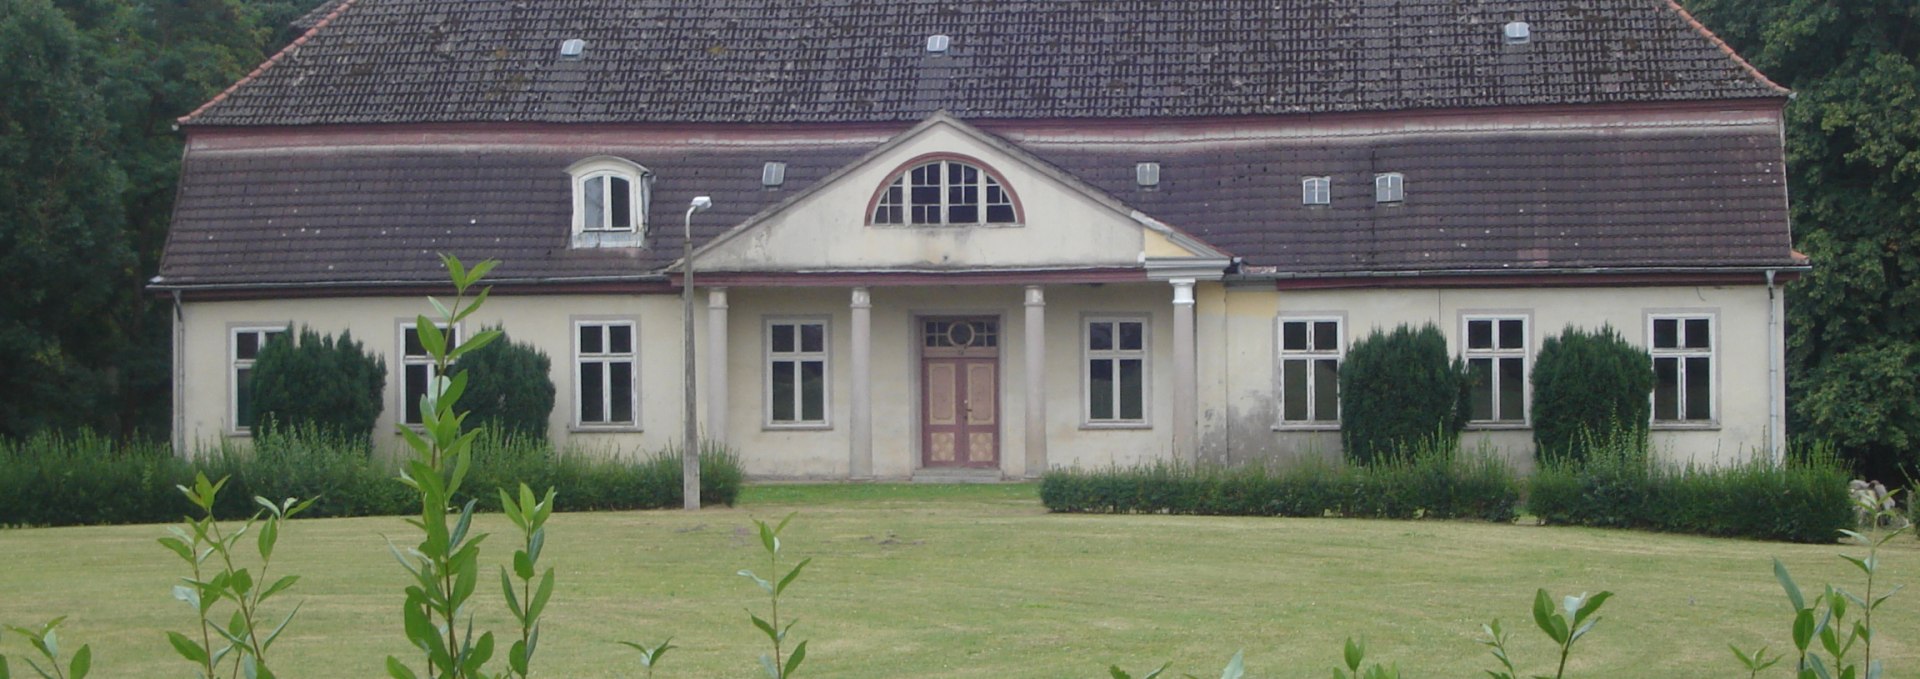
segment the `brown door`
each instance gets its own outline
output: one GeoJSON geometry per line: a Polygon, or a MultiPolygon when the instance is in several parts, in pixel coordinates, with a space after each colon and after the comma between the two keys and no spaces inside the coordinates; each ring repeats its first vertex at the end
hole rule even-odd
{"type": "Polygon", "coordinates": [[[923,441],[923,467],[998,467],[1000,438],[998,408],[998,323],[996,319],[939,317],[919,319],[922,341],[921,368],[923,441]]]}

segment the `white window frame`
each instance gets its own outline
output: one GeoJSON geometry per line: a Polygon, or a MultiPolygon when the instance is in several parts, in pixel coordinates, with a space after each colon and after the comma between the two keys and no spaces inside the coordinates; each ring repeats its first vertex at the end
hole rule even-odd
{"type": "Polygon", "coordinates": [[[647,217],[650,206],[652,172],[638,163],[611,156],[595,156],[576,162],[566,170],[569,175],[572,194],[571,243],[573,248],[614,247],[630,247],[643,245],[647,232],[647,217]],[[588,181],[597,178],[618,178],[628,181],[628,203],[633,213],[628,227],[612,227],[613,192],[603,190],[599,224],[587,224],[586,187],[588,181]]]}
{"type": "MultiPolygon", "coordinates": [[[[395,421],[401,425],[418,428],[422,423],[408,421],[405,416],[410,412],[417,412],[418,403],[408,403],[407,367],[415,365],[425,365],[427,384],[423,386],[429,393],[437,376],[435,364],[431,355],[412,356],[407,353],[405,336],[408,331],[415,329],[416,323],[415,319],[401,319],[398,323],[396,334],[396,354],[399,363],[395,382],[397,387],[395,421]]],[[[450,330],[446,323],[434,321],[434,325],[445,333],[448,351],[459,345],[462,324],[453,324],[450,330]]]]}
{"type": "Polygon", "coordinates": [[[1530,315],[1525,313],[1484,312],[1462,314],[1459,341],[1462,357],[1470,369],[1475,360],[1487,360],[1491,362],[1489,373],[1494,381],[1488,387],[1492,393],[1492,407],[1493,419],[1469,419],[1469,427],[1479,429],[1524,428],[1530,426],[1532,347],[1532,325],[1530,315]],[[1520,420],[1498,419],[1501,411],[1500,363],[1505,360],[1518,358],[1521,365],[1520,420]],[[1500,347],[1500,324],[1507,321],[1518,321],[1521,325],[1521,347],[1500,347]],[[1471,327],[1478,322],[1491,323],[1492,347],[1476,348],[1471,345],[1471,327]]]}
{"type": "Polygon", "coordinates": [[[636,317],[574,317],[570,325],[572,352],[572,386],[568,393],[573,401],[571,427],[576,431],[641,431],[641,402],[640,323],[636,317]],[[584,400],[581,396],[581,387],[584,383],[585,363],[589,360],[606,364],[623,362],[629,365],[629,385],[630,421],[612,420],[613,387],[603,371],[601,382],[601,403],[609,418],[605,421],[587,422],[584,418],[584,400]],[[613,352],[607,342],[608,334],[605,328],[613,326],[627,326],[630,334],[629,352],[613,352]],[[591,354],[584,353],[580,335],[586,327],[600,327],[603,341],[602,352],[591,354]]]}
{"type": "Polygon", "coordinates": [[[1331,176],[1310,176],[1302,178],[1302,204],[1308,206],[1323,206],[1330,205],[1331,193],[1331,176]]]}
{"type": "Polygon", "coordinates": [[[1405,200],[1404,185],[1405,179],[1403,173],[1396,172],[1378,173],[1375,178],[1376,202],[1383,204],[1401,203],[1405,200]]]}
{"type": "Polygon", "coordinates": [[[1652,427],[1664,429],[1717,428],[1720,420],[1719,413],[1724,394],[1719,384],[1720,362],[1718,348],[1720,336],[1718,314],[1710,310],[1651,311],[1647,316],[1645,345],[1652,360],[1656,376],[1653,391],[1649,396],[1649,415],[1652,427]],[[1709,398],[1708,419],[1686,419],[1687,405],[1687,358],[1706,358],[1708,363],[1707,387],[1709,398]],[[1658,420],[1658,364],[1663,358],[1676,361],[1677,397],[1676,411],[1682,419],[1658,420]],[[1685,347],[1685,325],[1688,320],[1707,320],[1708,346],[1704,349],[1685,347]],[[1676,320],[1676,340],[1681,346],[1666,348],[1657,347],[1655,343],[1657,323],[1663,320],[1676,320]]]}
{"type": "Polygon", "coordinates": [[[936,157],[913,163],[883,182],[867,215],[867,224],[875,226],[922,228],[950,226],[1015,227],[1022,225],[1020,204],[1005,179],[978,161],[953,157],[936,157]],[[950,221],[951,210],[957,205],[966,205],[951,202],[951,190],[957,185],[950,183],[949,165],[961,165],[974,170],[978,179],[975,184],[976,198],[972,205],[976,210],[976,220],[963,222],[950,221]],[[918,169],[938,164],[938,208],[941,219],[936,222],[915,222],[914,217],[915,203],[913,199],[914,188],[934,186],[915,184],[912,177],[918,169]],[[1003,205],[989,200],[989,187],[997,188],[1005,200],[1004,204],[1012,215],[1009,221],[989,221],[990,208],[1003,205]],[[901,211],[900,221],[882,221],[880,211],[894,207],[901,211]],[[897,186],[900,190],[900,202],[893,204],[887,193],[897,186]]]}
{"type": "Polygon", "coordinates": [[[240,324],[229,326],[227,334],[228,349],[227,353],[228,363],[227,377],[228,385],[226,413],[229,425],[228,433],[237,436],[251,436],[251,424],[241,421],[238,410],[239,402],[239,372],[243,369],[251,370],[256,363],[258,351],[265,348],[269,340],[268,334],[286,334],[289,338],[293,337],[290,324],[273,325],[263,324],[240,324]],[[255,359],[241,359],[238,354],[238,337],[245,332],[259,335],[255,359]]]}
{"type": "Polygon", "coordinates": [[[774,316],[763,320],[762,341],[762,397],[764,427],[768,429],[828,429],[832,427],[833,362],[831,356],[833,349],[831,319],[819,316],[774,316]],[[794,420],[775,420],[773,407],[774,399],[774,364],[795,362],[795,388],[790,397],[794,399],[793,407],[794,420]],[[821,363],[821,417],[816,420],[801,419],[804,414],[804,391],[801,387],[799,364],[816,360],[821,363]],[[795,325],[793,352],[775,352],[773,345],[773,335],[775,326],[795,325]],[[806,325],[818,325],[821,329],[822,342],[820,351],[813,352],[802,351],[802,334],[798,327],[806,325]]]}
{"type": "Polygon", "coordinates": [[[1283,315],[1276,320],[1274,342],[1276,360],[1274,364],[1276,419],[1275,430],[1339,430],[1341,414],[1336,386],[1335,418],[1329,421],[1311,419],[1318,404],[1313,402],[1316,391],[1317,374],[1311,367],[1313,361],[1334,359],[1337,366],[1343,365],[1347,347],[1347,320],[1343,314],[1313,314],[1283,315]],[[1286,419],[1285,384],[1285,364],[1287,360],[1309,360],[1306,392],[1309,402],[1307,420],[1290,421],[1286,419]],[[1314,349],[1314,324],[1323,322],[1334,322],[1339,336],[1332,351],[1314,349]],[[1285,348],[1285,328],[1287,323],[1307,323],[1307,350],[1289,350],[1285,348]]]}
{"type": "Polygon", "coordinates": [[[1151,428],[1152,381],[1152,320],[1150,315],[1131,314],[1084,315],[1080,324],[1082,425],[1086,428],[1151,428]],[[1119,385],[1119,360],[1136,359],[1141,361],[1140,418],[1121,418],[1121,392],[1119,385]],[[1114,388],[1111,395],[1112,417],[1101,419],[1093,418],[1092,370],[1091,363],[1096,360],[1109,361],[1112,366],[1110,374],[1114,375],[1114,388]],[[1136,350],[1120,349],[1118,325],[1122,323],[1138,323],[1141,327],[1141,347],[1136,350]],[[1105,350],[1096,350],[1091,347],[1092,326],[1103,323],[1114,324],[1113,348],[1105,350]]]}

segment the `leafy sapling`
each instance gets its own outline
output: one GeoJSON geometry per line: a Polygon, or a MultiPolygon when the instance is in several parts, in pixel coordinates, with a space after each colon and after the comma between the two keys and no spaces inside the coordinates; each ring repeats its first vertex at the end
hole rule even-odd
{"type": "MultiPolygon", "coordinates": [[[[35,629],[9,625],[5,628],[26,639],[41,658],[37,661],[29,656],[20,659],[42,679],[86,679],[91,669],[92,655],[90,645],[82,645],[66,665],[62,667],[57,628],[66,619],[63,615],[35,629]]],[[[0,657],[0,679],[8,679],[10,673],[4,657],[0,657]]]]}
{"type": "MultiPolygon", "coordinates": [[[[462,430],[466,413],[453,410],[468,381],[465,371],[446,377],[452,361],[499,338],[499,330],[483,331],[454,346],[441,328],[454,328],[482,306],[491,289],[483,288],[468,302],[468,291],[498,263],[490,259],[467,269],[456,256],[441,255],[457,293],[450,306],[429,297],[440,318],[417,317],[415,327],[421,346],[433,361],[435,377],[418,404],[421,422],[418,431],[404,424],[398,428],[414,456],[404,464],[400,480],[420,494],[420,515],[407,521],[425,534],[417,545],[404,551],[393,546],[394,555],[412,577],[403,610],[403,628],[408,641],[425,657],[425,676],[440,679],[468,679],[480,677],[494,650],[494,633],[485,632],[475,639],[470,601],[480,578],[479,547],[487,535],[469,535],[476,501],[470,500],[457,510],[448,509],[461,489],[470,464],[470,450],[481,429],[462,430]]],[[[415,679],[420,676],[398,658],[390,655],[385,665],[392,679],[415,679]]],[[[533,644],[528,642],[523,661],[531,655],[533,644]]],[[[532,630],[524,628],[527,642],[532,640],[532,630]]]]}
{"type": "Polygon", "coordinates": [[[523,482],[516,498],[502,488],[499,492],[504,512],[521,532],[523,539],[522,548],[514,553],[512,578],[504,566],[500,570],[501,585],[510,611],[521,626],[521,638],[510,647],[508,656],[510,673],[523,679],[529,675],[529,664],[537,648],[540,630],[539,619],[552,594],[554,583],[554,569],[548,566],[535,585],[536,568],[545,542],[545,523],[552,511],[555,492],[551,487],[544,497],[537,500],[532,490],[523,482]],[[520,587],[516,593],[515,579],[520,587]]]}
{"type": "Polygon", "coordinates": [[[1384,667],[1376,663],[1362,670],[1366,655],[1365,644],[1350,637],[1345,642],[1343,659],[1347,668],[1343,670],[1337,667],[1333,671],[1333,679],[1400,679],[1400,672],[1397,666],[1384,667]]]}
{"type": "Polygon", "coordinates": [[[652,678],[655,669],[666,652],[676,647],[671,644],[671,637],[656,646],[649,647],[635,642],[618,642],[633,649],[640,653],[642,666],[646,669],[646,675],[648,679],[652,678]]]}
{"type": "Polygon", "coordinates": [[[1764,646],[1752,653],[1745,652],[1737,646],[1731,645],[1728,646],[1744,668],[1749,672],[1749,679],[1757,677],[1759,673],[1776,665],[1783,658],[1779,655],[1768,656],[1769,649],[1764,646]]]}
{"type": "Polygon", "coordinates": [[[770,616],[766,620],[749,610],[750,621],[771,641],[771,655],[763,654],[760,659],[768,679],[790,679],[806,657],[806,641],[802,641],[792,649],[791,656],[783,658],[784,645],[790,630],[797,620],[791,621],[781,627],[780,610],[780,597],[812,560],[804,559],[783,574],[780,563],[782,545],[779,536],[796,514],[790,514],[773,527],[756,519],[761,545],[768,558],[771,580],[759,577],[753,571],[746,569],[738,571],[738,575],[753,580],[770,598],[770,616]]]}
{"type": "MultiPolygon", "coordinates": [[[[1539,679],[1563,679],[1566,674],[1566,665],[1577,642],[1591,631],[1600,619],[1595,614],[1613,593],[1604,591],[1589,596],[1585,594],[1564,597],[1556,608],[1552,596],[1544,589],[1538,589],[1532,611],[1536,626],[1558,645],[1559,657],[1555,674],[1550,678],[1540,675],[1532,675],[1539,679]]],[[[1496,620],[1482,628],[1489,638],[1481,641],[1501,664],[1502,670],[1489,670],[1485,673],[1493,679],[1517,679],[1521,676],[1515,668],[1508,650],[1508,637],[1499,624],[1496,620]]]]}
{"type": "MultiPolygon", "coordinates": [[[[1867,548],[1866,556],[1840,555],[1865,576],[1864,597],[1827,584],[1823,592],[1809,599],[1795,582],[1785,565],[1775,558],[1774,572],[1795,612],[1792,630],[1796,679],[1829,679],[1833,677],[1867,679],[1879,679],[1885,675],[1884,660],[1874,659],[1874,613],[1903,587],[1897,587],[1883,593],[1876,593],[1880,548],[1912,526],[1896,509],[1895,494],[1878,485],[1856,484],[1853,497],[1864,531],[1842,530],[1849,543],[1867,548]],[[1856,608],[1861,612],[1858,620],[1848,620],[1848,613],[1856,608]],[[1857,664],[1849,658],[1858,648],[1861,660],[1857,664]]],[[[1782,658],[1763,663],[1757,656],[1751,659],[1736,648],[1735,654],[1753,675],[1782,658]]]]}
{"type": "Polygon", "coordinates": [[[267,652],[298,613],[299,605],[273,624],[263,610],[263,605],[298,582],[299,575],[285,575],[268,583],[282,524],[306,510],[314,500],[300,501],[290,498],[278,503],[256,496],[253,501],[262,508],[236,530],[226,533],[214,518],[214,508],[227,477],[211,483],[203,473],[197,474],[193,486],[175,486],[199,511],[199,518],[184,518],[182,524],[169,527],[170,536],[158,539],[159,543],[188,564],[191,574],[172,589],[174,598],[192,607],[196,613],[199,640],[171,630],[167,634],[170,644],[182,658],[195,665],[200,677],[211,679],[231,660],[231,675],[243,675],[252,679],[275,677],[267,660],[267,652]],[[240,542],[251,531],[259,567],[257,573],[235,561],[240,542]],[[231,615],[224,626],[213,621],[213,610],[222,602],[232,603],[231,615]]]}
{"type": "MultiPolygon", "coordinates": [[[[1111,665],[1109,671],[1111,679],[1134,679],[1133,675],[1126,672],[1116,665],[1111,665]]],[[[1171,661],[1141,676],[1139,679],[1156,679],[1160,676],[1171,666],[1171,661]]]]}

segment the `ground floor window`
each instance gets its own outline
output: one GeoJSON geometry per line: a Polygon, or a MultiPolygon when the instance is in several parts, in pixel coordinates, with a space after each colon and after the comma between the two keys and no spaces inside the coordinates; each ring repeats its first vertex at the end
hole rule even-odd
{"type": "Polygon", "coordinates": [[[1470,393],[1470,422],[1486,424],[1525,424],[1528,344],[1527,339],[1527,319],[1523,316],[1500,316],[1478,317],[1470,316],[1465,319],[1464,353],[1471,380],[1470,393]]]}
{"type": "Polygon", "coordinates": [[[260,351],[273,340],[287,336],[287,328],[283,326],[233,327],[230,337],[230,414],[233,431],[241,433],[249,432],[254,418],[250,380],[255,361],[260,351]]]}
{"type": "Polygon", "coordinates": [[[583,426],[634,426],[638,423],[636,325],[633,321],[581,321],[575,323],[575,422],[583,426]]]}
{"type": "Polygon", "coordinates": [[[1653,399],[1653,418],[1656,423],[1704,423],[1714,420],[1714,357],[1713,316],[1705,314],[1655,314],[1650,319],[1650,347],[1656,378],[1653,399]]]}
{"type": "Polygon", "coordinates": [[[1142,318],[1093,318],[1086,321],[1084,341],[1086,421],[1091,424],[1139,424],[1145,422],[1148,371],[1147,324],[1142,318]]]}
{"type": "Polygon", "coordinates": [[[1337,425],[1339,418],[1339,368],[1344,349],[1341,318],[1334,317],[1316,318],[1282,318],[1279,330],[1280,339],[1281,425],[1337,425]]]}
{"type": "MultiPolygon", "coordinates": [[[[401,401],[397,410],[402,415],[404,424],[423,424],[420,407],[421,399],[426,395],[433,381],[438,375],[433,359],[421,343],[418,329],[414,323],[409,322],[402,325],[401,370],[401,401]]],[[[446,334],[446,346],[450,348],[458,345],[459,328],[456,324],[449,333],[447,325],[436,322],[435,326],[446,334]]]]}
{"type": "Polygon", "coordinates": [[[827,323],[823,320],[780,319],[767,321],[765,342],[767,362],[766,397],[766,417],[770,426],[827,425],[828,353],[827,323]]]}

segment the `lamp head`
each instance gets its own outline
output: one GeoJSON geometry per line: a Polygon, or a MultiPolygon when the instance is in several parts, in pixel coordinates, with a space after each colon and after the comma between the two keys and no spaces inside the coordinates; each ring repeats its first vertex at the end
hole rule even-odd
{"type": "Polygon", "coordinates": [[[704,211],[708,209],[712,206],[712,199],[708,196],[697,196],[692,199],[690,206],[693,211],[704,211]]]}

